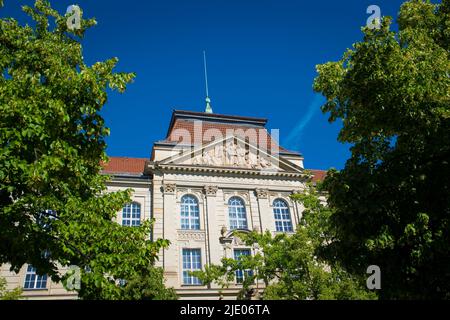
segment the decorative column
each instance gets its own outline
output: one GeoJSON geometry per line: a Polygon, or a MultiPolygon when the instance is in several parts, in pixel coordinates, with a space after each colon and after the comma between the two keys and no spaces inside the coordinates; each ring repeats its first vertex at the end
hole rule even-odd
{"type": "Polygon", "coordinates": [[[260,218],[261,232],[265,232],[266,230],[275,231],[274,220],[271,213],[269,201],[268,196],[269,192],[268,189],[256,189],[255,192],[256,195],[258,200],[258,205],[260,218]]]}
{"type": "Polygon", "coordinates": [[[164,227],[163,225],[163,237],[171,242],[170,248],[164,250],[164,269],[167,280],[167,285],[170,286],[178,287],[178,260],[179,250],[177,240],[177,230],[179,220],[177,216],[176,203],[176,184],[170,183],[164,183],[162,187],[163,189],[164,227]]]}

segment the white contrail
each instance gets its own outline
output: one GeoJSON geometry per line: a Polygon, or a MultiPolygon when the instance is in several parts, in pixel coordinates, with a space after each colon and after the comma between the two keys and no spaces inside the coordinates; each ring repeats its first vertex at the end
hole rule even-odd
{"type": "Polygon", "coordinates": [[[286,145],[291,145],[296,148],[300,146],[300,141],[304,130],[311,120],[316,112],[319,111],[324,102],[324,98],[321,95],[317,94],[307,108],[307,112],[301,119],[288,136],[286,140],[286,145]]]}

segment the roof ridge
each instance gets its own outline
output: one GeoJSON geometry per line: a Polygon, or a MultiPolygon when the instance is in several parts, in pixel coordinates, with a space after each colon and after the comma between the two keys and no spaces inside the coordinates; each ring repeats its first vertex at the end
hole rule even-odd
{"type": "Polygon", "coordinates": [[[210,113],[194,111],[190,111],[184,110],[174,109],[173,111],[173,115],[183,115],[202,116],[208,118],[212,118],[216,117],[223,118],[227,118],[237,120],[241,119],[246,120],[262,122],[266,122],[267,124],[268,118],[258,117],[243,116],[235,115],[224,114],[214,113],[210,113]]]}

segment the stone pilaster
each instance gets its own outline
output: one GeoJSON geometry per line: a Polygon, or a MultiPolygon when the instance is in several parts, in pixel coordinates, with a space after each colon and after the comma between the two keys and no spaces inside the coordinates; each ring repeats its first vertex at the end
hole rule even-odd
{"type": "Polygon", "coordinates": [[[275,229],[274,225],[273,224],[273,219],[271,219],[271,213],[269,201],[268,197],[269,191],[266,189],[256,189],[255,192],[256,195],[258,200],[258,206],[259,210],[261,227],[261,231],[264,232],[267,230],[274,231],[275,229]]]}
{"type": "MultiPolygon", "coordinates": [[[[204,192],[206,196],[206,215],[207,235],[206,239],[207,239],[206,247],[208,251],[209,257],[208,264],[220,264],[221,256],[222,258],[223,249],[220,243],[219,239],[221,235],[221,226],[218,225],[217,212],[217,193],[219,187],[215,186],[208,185],[204,187],[204,192]]],[[[219,287],[212,283],[211,288],[216,289],[219,287]]]]}
{"type": "MultiPolygon", "coordinates": [[[[164,204],[162,182],[162,176],[156,173],[154,176],[152,189],[153,187],[152,200],[153,202],[151,208],[151,216],[155,221],[153,225],[152,239],[154,240],[164,237],[164,204]]],[[[159,267],[163,267],[164,261],[164,251],[162,250],[158,253],[159,260],[155,261],[155,265],[159,267]]]]}
{"type": "Polygon", "coordinates": [[[204,187],[204,192],[206,196],[206,219],[205,223],[207,227],[207,246],[209,249],[209,263],[216,264],[220,264],[221,254],[220,256],[222,250],[219,243],[220,231],[221,226],[218,225],[217,220],[217,216],[216,212],[217,206],[217,193],[219,187],[215,186],[208,185],[204,187]]]}
{"type": "Polygon", "coordinates": [[[179,223],[176,207],[176,185],[172,183],[165,183],[162,185],[163,193],[164,223],[163,230],[164,230],[163,234],[164,238],[170,241],[171,245],[164,253],[164,269],[167,281],[166,283],[169,287],[178,285],[178,271],[179,273],[178,253],[179,249],[177,243],[177,231],[179,223]]]}
{"type": "MultiPolygon", "coordinates": [[[[296,201],[294,201],[294,204],[295,216],[293,211],[293,213],[291,213],[293,221],[294,231],[296,228],[300,223],[302,216],[302,214],[305,208],[304,208],[303,204],[296,201]]],[[[294,190],[293,193],[294,195],[303,193],[303,190],[294,190]]]]}

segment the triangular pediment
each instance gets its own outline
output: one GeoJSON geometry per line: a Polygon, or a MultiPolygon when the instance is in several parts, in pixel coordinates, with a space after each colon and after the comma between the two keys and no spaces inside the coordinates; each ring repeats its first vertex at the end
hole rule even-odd
{"type": "Polygon", "coordinates": [[[259,148],[255,145],[245,141],[239,135],[233,135],[220,140],[211,142],[205,145],[184,149],[178,154],[162,160],[159,164],[164,165],[196,166],[201,167],[207,167],[230,168],[254,170],[260,170],[278,172],[294,172],[303,173],[303,169],[293,164],[276,153],[270,154],[264,149],[259,148]]]}

